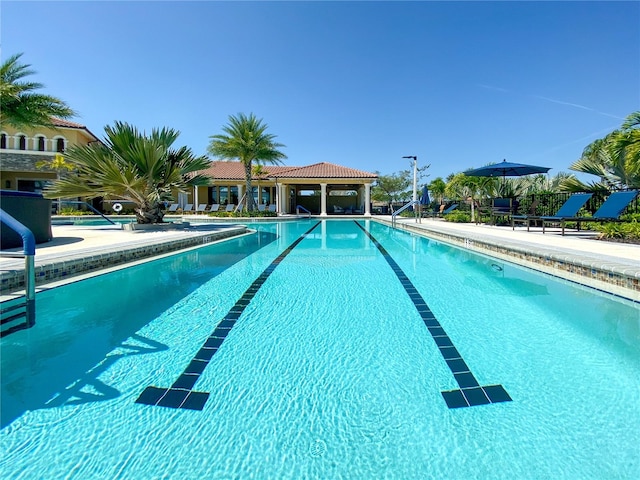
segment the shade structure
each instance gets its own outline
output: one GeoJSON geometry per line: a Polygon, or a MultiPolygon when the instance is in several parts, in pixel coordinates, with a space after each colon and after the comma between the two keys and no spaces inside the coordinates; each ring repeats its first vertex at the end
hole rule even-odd
{"type": "Polygon", "coordinates": [[[546,167],[508,162],[504,159],[503,162],[470,170],[464,172],[464,174],[468,176],[485,177],[495,177],[518,176],[545,173],[549,171],[551,167],[546,167]]]}
{"type": "Polygon", "coordinates": [[[428,191],[428,189],[425,185],[422,190],[422,193],[419,201],[421,206],[422,205],[428,205],[431,203],[428,191]]]}

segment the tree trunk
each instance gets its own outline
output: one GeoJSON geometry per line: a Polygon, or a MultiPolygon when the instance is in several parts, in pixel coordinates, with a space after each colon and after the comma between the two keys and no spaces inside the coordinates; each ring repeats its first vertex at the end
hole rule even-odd
{"type": "Polygon", "coordinates": [[[135,209],[137,224],[148,224],[163,223],[164,211],[160,203],[156,203],[151,205],[142,205],[135,209]]]}
{"type": "Polygon", "coordinates": [[[252,163],[248,161],[245,165],[246,186],[245,199],[245,204],[247,212],[252,212],[254,209],[254,202],[252,190],[252,184],[251,180],[252,170],[252,163]]]}

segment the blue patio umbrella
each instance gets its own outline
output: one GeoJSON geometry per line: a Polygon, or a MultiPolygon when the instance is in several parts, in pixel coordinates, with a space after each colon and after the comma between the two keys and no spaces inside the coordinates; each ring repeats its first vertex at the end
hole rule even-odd
{"type": "Polygon", "coordinates": [[[517,163],[507,162],[504,159],[503,162],[465,171],[464,174],[468,176],[487,177],[525,176],[524,175],[545,173],[549,171],[551,167],[544,167],[517,163]]]}
{"type": "Polygon", "coordinates": [[[431,204],[427,186],[423,186],[422,193],[419,201],[421,206],[422,205],[427,205],[431,204]]]}

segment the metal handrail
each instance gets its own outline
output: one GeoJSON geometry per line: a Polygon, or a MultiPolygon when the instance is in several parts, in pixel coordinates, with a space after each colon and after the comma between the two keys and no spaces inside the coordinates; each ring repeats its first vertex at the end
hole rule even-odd
{"type": "Polygon", "coordinates": [[[99,215],[109,222],[110,223],[116,226],[116,222],[113,221],[96,209],[93,206],[86,202],[78,201],[68,201],[64,200],[66,201],[53,201],[52,203],[56,204],[59,206],[64,203],[70,204],[83,205],[87,206],[87,207],[95,213],[99,215]]]}
{"type": "Polygon", "coordinates": [[[296,208],[296,214],[300,215],[298,214],[300,213],[299,211],[301,210],[307,213],[308,217],[309,218],[310,218],[311,212],[307,209],[304,207],[300,205],[297,205],[296,208]]]}
{"type": "Polygon", "coordinates": [[[23,242],[23,253],[25,260],[25,300],[27,328],[32,327],[35,323],[35,263],[35,237],[31,230],[25,226],[4,210],[0,209],[0,221],[17,233],[21,235],[23,242]]]}
{"type": "Polygon", "coordinates": [[[395,228],[396,216],[405,210],[411,207],[419,204],[419,201],[415,200],[417,201],[412,201],[404,205],[404,206],[392,213],[392,226],[394,226],[395,228]]]}

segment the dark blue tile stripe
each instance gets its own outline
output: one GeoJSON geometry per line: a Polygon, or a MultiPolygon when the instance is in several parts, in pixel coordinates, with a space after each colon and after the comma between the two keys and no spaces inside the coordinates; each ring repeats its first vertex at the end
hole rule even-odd
{"type": "Polygon", "coordinates": [[[317,222],[306,232],[297,239],[278,256],[254,281],[219,323],[183,372],[170,388],[162,388],[151,386],[147,387],[138,398],[135,403],[196,410],[202,410],[209,396],[209,392],[197,392],[192,389],[214,355],[219,349],[240,316],[270,275],[288,254],[308,235],[321,223],[317,222]]]}
{"type": "Polygon", "coordinates": [[[446,332],[434,315],[421,295],[397,263],[375,237],[356,221],[356,225],[365,233],[380,252],[397,277],[415,306],[423,321],[460,388],[456,390],[441,392],[449,408],[466,407],[500,402],[511,401],[510,397],[504,388],[500,385],[481,387],[446,332]]]}

